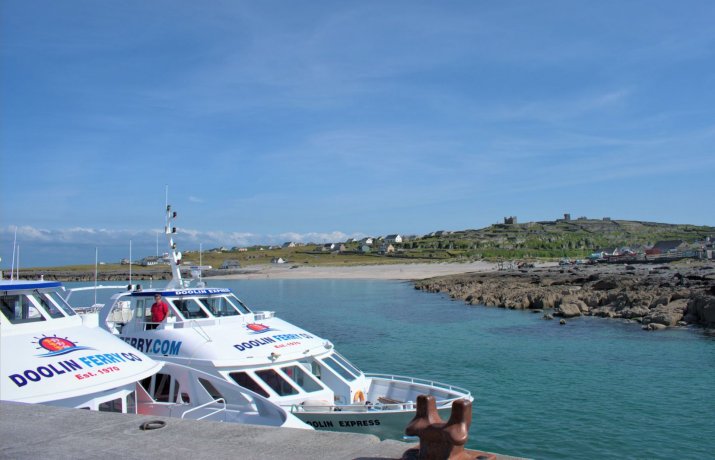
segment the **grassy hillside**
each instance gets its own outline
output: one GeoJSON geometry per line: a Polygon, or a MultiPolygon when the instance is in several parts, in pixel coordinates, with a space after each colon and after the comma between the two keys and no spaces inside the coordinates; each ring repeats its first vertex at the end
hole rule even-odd
{"type": "MultiPolygon", "coordinates": [[[[692,242],[704,240],[708,236],[715,237],[715,227],[617,220],[594,220],[580,219],[568,221],[563,220],[525,223],[521,224],[497,224],[482,229],[447,232],[439,235],[416,237],[402,243],[394,244],[395,252],[391,254],[377,254],[382,241],[376,240],[371,252],[367,254],[358,253],[358,242],[345,243],[346,251],[341,253],[320,251],[315,244],[291,248],[268,249],[268,247],[254,247],[242,252],[209,250],[200,254],[196,251],[183,251],[185,263],[209,265],[218,269],[226,259],[238,260],[243,268],[259,264],[269,264],[273,258],[282,258],[292,265],[329,265],[338,266],[414,262],[488,260],[583,258],[596,250],[626,246],[634,249],[651,245],[661,240],[681,240],[692,242]]],[[[132,269],[135,274],[147,274],[169,270],[166,266],[143,267],[134,265],[132,269]]],[[[116,264],[100,265],[100,271],[104,273],[128,271],[128,267],[116,264]]],[[[87,265],[60,268],[68,272],[93,272],[94,266],[87,265]]]]}
{"type": "MultiPolygon", "coordinates": [[[[658,241],[679,239],[689,242],[702,240],[709,236],[715,236],[715,227],[614,220],[581,220],[567,221],[562,220],[517,224],[499,224],[477,230],[464,230],[436,236],[426,236],[414,238],[402,243],[393,244],[396,253],[383,255],[376,253],[382,241],[376,241],[371,252],[367,254],[358,253],[358,242],[345,243],[346,252],[341,253],[319,252],[317,244],[292,248],[266,249],[252,248],[245,252],[209,252],[202,255],[202,264],[218,267],[227,259],[239,260],[243,267],[269,263],[274,258],[282,258],[294,265],[306,264],[315,265],[344,265],[437,261],[453,261],[479,259],[552,258],[570,257],[575,258],[584,257],[599,249],[629,246],[633,248],[651,246],[658,241]]],[[[185,259],[198,263],[198,253],[185,252],[185,259]]]]}
{"type": "Polygon", "coordinates": [[[510,258],[533,257],[547,258],[564,257],[581,257],[586,256],[596,250],[625,246],[635,248],[650,246],[661,240],[681,240],[692,242],[715,236],[715,227],[617,220],[599,220],[582,219],[567,221],[563,220],[525,223],[521,224],[499,224],[478,230],[468,230],[455,232],[447,236],[423,238],[407,243],[408,247],[421,250],[430,249],[447,249],[453,254],[459,254],[469,257],[494,258],[510,258]]]}

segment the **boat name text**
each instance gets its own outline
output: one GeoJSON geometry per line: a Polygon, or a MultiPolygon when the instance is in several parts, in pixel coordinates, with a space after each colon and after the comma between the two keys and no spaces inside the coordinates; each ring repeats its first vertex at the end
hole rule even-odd
{"type": "Polygon", "coordinates": [[[150,339],[131,337],[122,337],[122,339],[133,347],[145,353],[149,353],[165,355],[178,355],[179,353],[182,342],[170,340],[150,339]]]}
{"type": "MultiPolygon", "coordinates": [[[[337,421],[338,426],[343,427],[359,427],[380,426],[380,419],[375,419],[373,420],[343,420],[337,421]]],[[[305,423],[315,428],[335,428],[334,422],[329,420],[325,421],[314,421],[306,420],[305,423]]]]}
{"type": "MultiPolygon", "coordinates": [[[[259,339],[250,340],[242,343],[233,345],[238,351],[242,351],[246,350],[267,344],[273,344],[279,342],[284,342],[302,339],[310,339],[315,338],[311,335],[306,333],[301,333],[297,334],[278,334],[268,337],[263,337],[259,339]]],[[[289,345],[287,344],[280,344],[274,347],[279,348],[289,345]]],[[[290,345],[296,345],[301,342],[294,342],[290,345]]]]}
{"type": "Polygon", "coordinates": [[[120,371],[121,369],[117,366],[112,366],[100,369],[93,369],[95,367],[134,361],[143,361],[140,357],[132,353],[105,353],[80,357],[76,359],[63,360],[29,369],[8,376],[18,387],[22,387],[32,382],[38,382],[44,379],[50,378],[67,373],[71,373],[82,370],[91,369],[97,372],[82,372],[75,374],[75,378],[80,380],[102,374],[120,371]]]}

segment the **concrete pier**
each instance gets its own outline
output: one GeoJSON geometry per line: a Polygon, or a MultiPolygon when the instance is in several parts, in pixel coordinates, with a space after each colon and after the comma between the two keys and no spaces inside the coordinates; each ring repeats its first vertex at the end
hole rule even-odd
{"type": "Polygon", "coordinates": [[[382,459],[400,459],[403,453],[415,445],[391,440],[382,441],[373,435],[314,431],[295,429],[186,420],[163,417],[109,413],[4,402],[0,402],[0,459],[33,459],[43,457],[58,459],[75,459],[120,458],[124,460],[233,459],[251,460],[278,459],[306,460],[325,459],[382,459]],[[142,423],[160,419],[167,424],[162,428],[145,431],[140,429],[142,423]]]}

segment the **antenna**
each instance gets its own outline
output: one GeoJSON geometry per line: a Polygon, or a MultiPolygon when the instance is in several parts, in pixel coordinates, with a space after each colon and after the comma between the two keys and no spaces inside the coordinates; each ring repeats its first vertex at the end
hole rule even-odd
{"type": "Polygon", "coordinates": [[[15,268],[15,260],[17,247],[16,243],[17,237],[17,226],[15,226],[14,231],[13,251],[12,256],[11,272],[10,277],[11,282],[13,279],[13,275],[15,268]]]}
{"type": "Polygon", "coordinates": [[[130,239],[129,244],[129,284],[131,287],[132,281],[132,242],[130,239]]]}
{"type": "Polygon", "coordinates": [[[98,249],[99,248],[95,247],[95,271],[94,288],[95,286],[94,293],[94,303],[96,306],[97,302],[97,288],[98,268],[98,249]]]}
{"type": "Polygon", "coordinates": [[[168,185],[167,188],[167,198],[165,222],[165,234],[168,238],[169,251],[170,257],[170,265],[172,273],[171,281],[167,284],[167,288],[180,288],[184,287],[184,283],[182,279],[179,265],[181,260],[181,253],[176,250],[176,244],[174,243],[172,235],[177,233],[177,229],[174,225],[174,221],[177,217],[177,213],[171,209],[171,205],[168,202],[168,185]]]}

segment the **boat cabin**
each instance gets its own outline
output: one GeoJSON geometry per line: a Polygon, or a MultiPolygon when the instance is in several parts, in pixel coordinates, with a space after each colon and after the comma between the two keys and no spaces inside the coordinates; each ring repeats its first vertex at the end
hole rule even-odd
{"type": "Polygon", "coordinates": [[[333,349],[332,344],[278,318],[270,311],[253,312],[227,288],[187,288],[175,290],[133,290],[113,295],[113,301],[100,311],[99,323],[137,348],[159,359],[182,363],[189,359],[192,366],[221,377],[282,405],[290,405],[309,400],[323,405],[348,405],[354,402],[364,402],[365,375],[333,349]],[[167,320],[158,323],[151,321],[151,308],[158,293],[169,309],[167,320]]]}
{"type": "Polygon", "coordinates": [[[228,289],[205,288],[207,289],[189,289],[172,291],[140,290],[128,291],[114,296],[110,308],[105,308],[100,314],[100,324],[108,323],[114,333],[124,333],[149,330],[156,328],[173,328],[190,327],[186,324],[198,320],[202,323],[211,322],[219,318],[237,317],[244,315],[252,314],[249,308],[228,289]],[[163,296],[161,300],[168,305],[168,315],[166,321],[158,323],[152,321],[151,307],[155,303],[157,294],[163,296]]]}

